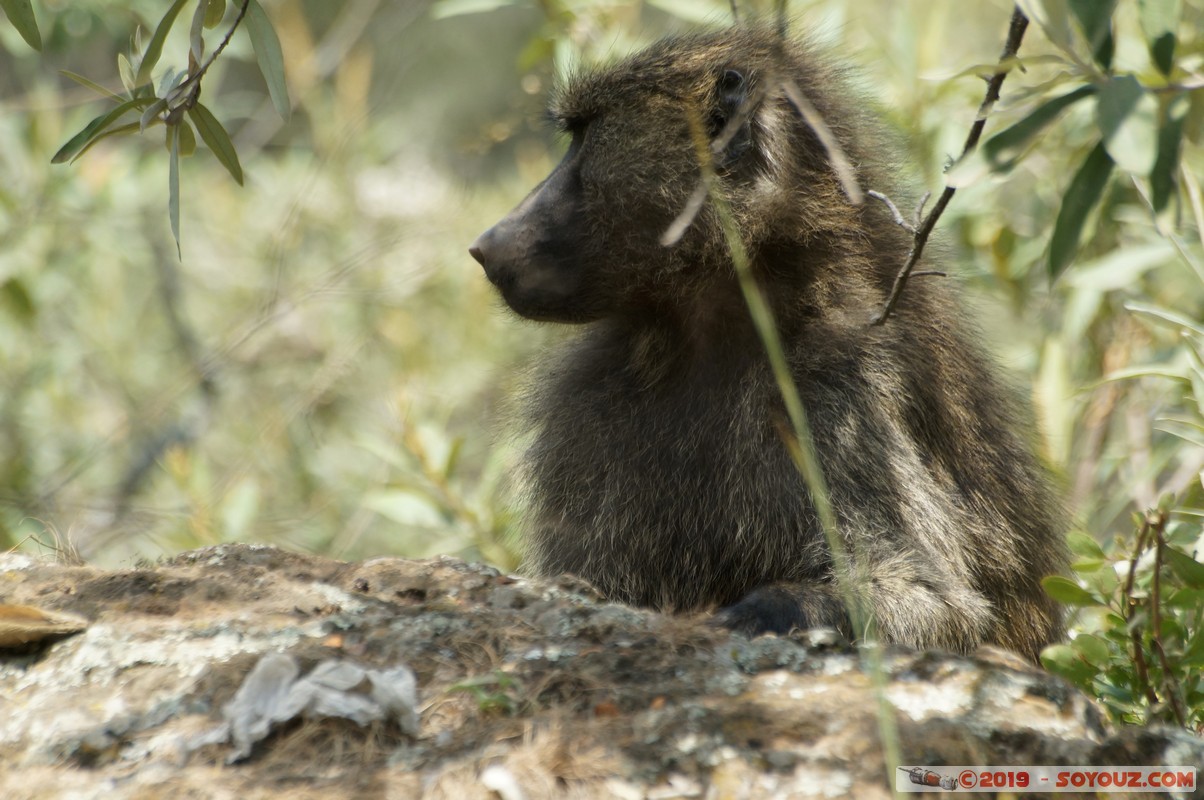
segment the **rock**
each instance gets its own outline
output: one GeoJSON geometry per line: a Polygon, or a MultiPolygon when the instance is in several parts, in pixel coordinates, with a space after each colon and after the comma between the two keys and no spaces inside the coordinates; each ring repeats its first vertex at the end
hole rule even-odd
{"type": "MultiPolygon", "coordinates": [[[[88,627],[71,637],[0,655],[0,796],[7,798],[289,797],[294,798],[629,798],[891,797],[879,728],[875,684],[861,651],[822,633],[749,639],[711,628],[697,618],[673,617],[606,603],[579,581],[530,581],[450,558],[416,561],[384,557],[354,564],[254,545],[221,545],[122,572],[57,564],[16,554],[0,555],[0,602],[88,619],[88,627]],[[406,697],[408,669],[417,681],[417,704],[406,697]],[[230,741],[239,724],[258,733],[230,741]],[[255,704],[275,691],[280,703],[255,704]],[[275,708],[262,718],[245,709],[275,708]]],[[[1060,680],[998,650],[965,657],[897,649],[882,653],[882,675],[905,765],[1197,765],[1204,761],[1204,743],[1185,732],[1162,728],[1112,730],[1090,700],[1060,680]]]]}

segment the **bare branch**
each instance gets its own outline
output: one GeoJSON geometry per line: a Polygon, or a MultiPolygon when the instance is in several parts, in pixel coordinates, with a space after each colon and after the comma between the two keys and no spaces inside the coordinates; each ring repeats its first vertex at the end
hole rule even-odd
{"type": "MultiPolygon", "coordinates": [[[[1001,87],[1009,71],[1001,65],[1014,59],[1022,42],[1029,21],[1018,5],[1013,10],[1007,40],[1000,59],[1001,67],[989,80],[986,93],[969,133],[959,160],[963,160],[974,151],[981,137],[988,116],[999,96],[1001,87]]],[[[896,276],[886,303],[870,324],[877,325],[884,324],[896,306],[908,279],[923,253],[924,247],[934,227],[955,193],[957,188],[947,185],[932,210],[916,228],[913,243],[906,261],[896,276]]]]}
{"type": "Polygon", "coordinates": [[[190,75],[173,91],[171,108],[168,113],[177,112],[181,109],[191,108],[199,95],[200,82],[208,70],[225,49],[242,22],[249,8],[250,0],[242,0],[236,17],[222,40],[203,65],[192,71],[190,62],[190,75]],[[179,98],[183,98],[182,102],[176,102],[179,98]]]}
{"type": "Polygon", "coordinates": [[[871,190],[866,192],[868,196],[879,200],[885,204],[889,209],[896,224],[914,235],[916,231],[916,226],[904,219],[898,208],[888,196],[875,190],[871,190]]]}
{"type": "Polygon", "coordinates": [[[740,21],[740,16],[738,4],[738,0],[730,0],[730,5],[732,14],[733,22],[738,24],[740,21]]]}
{"type": "Polygon", "coordinates": [[[925,191],[918,204],[915,214],[914,226],[918,227],[923,217],[923,213],[924,209],[932,195],[931,191],[925,191]]]}
{"type": "Polygon", "coordinates": [[[1167,657],[1161,636],[1162,625],[1161,620],[1162,603],[1161,598],[1161,573],[1166,542],[1164,536],[1169,516],[1160,509],[1153,513],[1153,518],[1150,524],[1154,535],[1155,557],[1152,579],[1152,589],[1149,601],[1151,616],[1151,626],[1152,644],[1162,669],[1162,682],[1167,701],[1180,727],[1186,726],[1186,716],[1179,699],[1179,688],[1176,681],[1174,671],[1167,657]]]}

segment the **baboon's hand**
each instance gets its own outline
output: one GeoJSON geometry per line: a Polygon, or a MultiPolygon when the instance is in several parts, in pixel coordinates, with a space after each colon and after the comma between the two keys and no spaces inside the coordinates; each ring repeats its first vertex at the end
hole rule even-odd
{"type": "Polygon", "coordinates": [[[712,619],[712,624],[752,636],[767,633],[785,634],[794,628],[803,629],[822,627],[834,628],[847,636],[850,626],[843,604],[825,587],[788,584],[766,585],[751,592],[735,604],[719,609],[712,619]]]}

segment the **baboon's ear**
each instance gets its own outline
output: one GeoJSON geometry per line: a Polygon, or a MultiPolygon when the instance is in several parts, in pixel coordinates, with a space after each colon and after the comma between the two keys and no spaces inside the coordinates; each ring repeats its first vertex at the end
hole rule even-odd
{"type": "Polygon", "coordinates": [[[733,134],[722,151],[716,155],[717,166],[726,167],[735,163],[751,146],[751,109],[746,108],[749,98],[748,82],[743,73],[735,69],[726,69],[719,77],[716,84],[716,107],[709,120],[709,131],[712,141],[724,135],[731,120],[738,120],[739,127],[733,134]]]}

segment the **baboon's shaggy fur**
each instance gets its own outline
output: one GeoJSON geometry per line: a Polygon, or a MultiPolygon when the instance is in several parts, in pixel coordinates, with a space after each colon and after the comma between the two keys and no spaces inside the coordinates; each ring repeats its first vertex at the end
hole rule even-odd
{"type": "Polygon", "coordinates": [[[579,77],[559,92],[552,110],[573,138],[564,162],[513,212],[480,238],[471,250],[514,310],[533,319],[583,323],[578,336],[547,362],[526,403],[534,441],[526,457],[530,568],[541,574],[571,572],[589,579],[614,600],[680,611],[719,607],[722,623],[749,632],[849,623],[832,581],[832,561],[806,486],[786,449],[784,407],[740,289],[713,203],[706,204],[678,244],[663,247],[658,240],[693,194],[700,180],[698,131],[714,140],[743,108],[753,113],[715,160],[719,190],[731,206],[754,273],[772,308],[811,426],[843,538],[856,557],[857,588],[887,641],[961,651],[992,641],[1032,657],[1061,633],[1060,610],[1042,591],[1038,579],[1065,566],[1059,506],[1032,451],[1030,431],[961,313],[949,280],[913,278],[887,325],[870,325],[911,242],[880,204],[851,205],[820,143],[783,94],[781,78],[793,80],[826,120],[866,189],[891,189],[890,165],[837,69],[804,45],[782,41],[768,29],[750,27],[665,40],[616,66],[579,77]]]}

